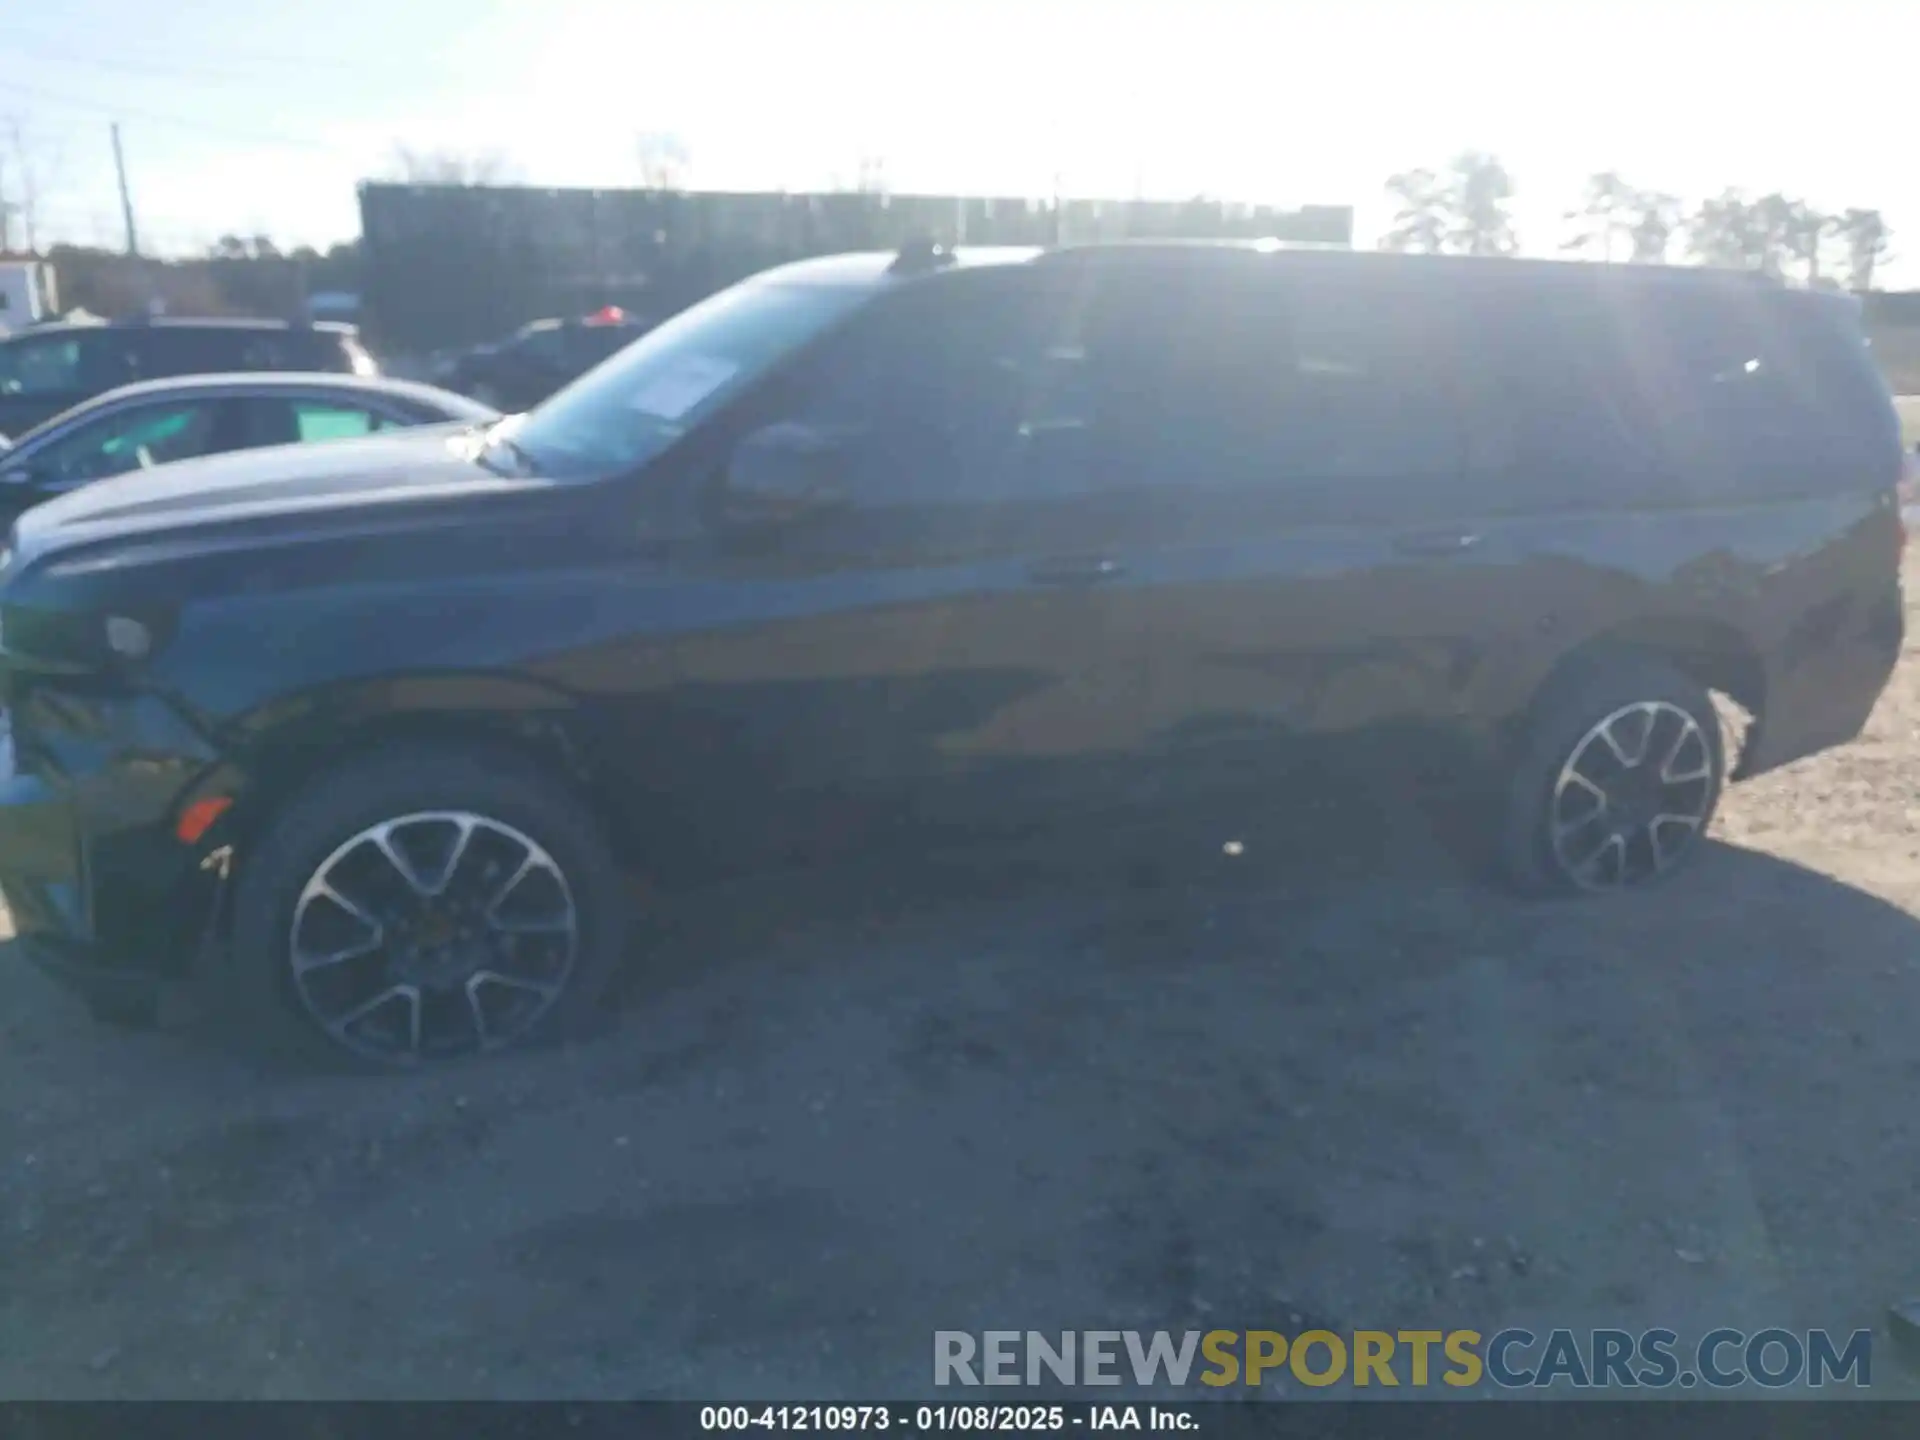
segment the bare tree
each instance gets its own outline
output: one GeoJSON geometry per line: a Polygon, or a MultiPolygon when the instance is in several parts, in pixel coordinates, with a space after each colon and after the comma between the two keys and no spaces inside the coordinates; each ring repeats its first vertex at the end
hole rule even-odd
{"type": "Polygon", "coordinates": [[[1757,204],[1737,190],[1727,190],[1717,197],[1704,201],[1687,223],[1688,247],[1697,260],[1709,265],[1758,270],[1778,269],[1777,255],[1770,253],[1767,223],[1757,204]]]}
{"type": "Polygon", "coordinates": [[[1392,175],[1384,187],[1397,206],[1392,226],[1380,242],[1382,249],[1409,253],[1438,254],[1445,250],[1449,196],[1432,170],[1419,168],[1392,175]]]}
{"type": "Polygon", "coordinates": [[[636,149],[642,184],[648,189],[669,190],[684,190],[691,165],[691,150],[682,137],[674,132],[644,132],[637,138],[636,149]]]}
{"type": "Polygon", "coordinates": [[[1849,208],[1833,222],[1833,232],[1845,247],[1848,286],[1857,291],[1871,290],[1876,269],[1889,258],[1890,230],[1878,210],[1849,208]]]}
{"type": "Polygon", "coordinates": [[[1750,212],[1753,231],[1758,244],[1759,270],[1779,277],[1786,273],[1788,260],[1802,258],[1802,250],[1808,248],[1806,237],[1810,232],[1816,235],[1811,247],[1817,254],[1817,232],[1813,228],[1820,223],[1803,203],[1774,191],[1754,201],[1750,212]]]}
{"type": "Polygon", "coordinates": [[[1467,151],[1455,159],[1452,168],[1455,216],[1449,237],[1451,245],[1461,253],[1472,255],[1511,255],[1519,247],[1507,208],[1515,190],[1510,175],[1494,156],[1467,151]]]}
{"type": "Polygon", "coordinates": [[[1579,252],[1597,252],[1601,261],[1610,262],[1616,258],[1616,242],[1631,244],[1639,214],[1637,193],[1614,171],[1597,173],[1589,178],[1582,207],[1567,213],[1564,218],[1580,227],[1561,247],[1565,250],[1579,252]]]}
{"type": "Polygon", "coordinates": [[[1803,268],[1803,277],[1809,285],[1818,285],[1822,282],[1821,264],[1827,243],[1834,233],[1834,219],[1802,201],[1792,200],[1787,202],[1782,218],[1782,247],[1788,256],[1798,261],[1803,268]]]}
{"type": "Polygon", "coordinates": [[[1382,239],[1381,248],[1419,253],[1454,253],[1474,255],[1506,255],[1518,249],[1507,208],[1513,194],[1512,181],[1502,165],[1492,156],[1467,151],[1454,159],[1444,177],[1424,168],[1398,173],[1387,180],[1386,189],[1397,205],[1393,226],[1382,239]]]}
{"type": "Polygon", "coordinates": [[[281,253],[273,240],[267,235],[240,236],[233,234],[223,234],[208,250],[208,258],[226,260],[256,260],[281,258],[281,253]]]}
{"type": "Polygon", "coordinates": [[[496,152],[469,154],[446,150],[418,151],[404,145],[396,144],[391,167],[395,177],[405,183],[434,185],[479,186],[501,183],[509,179],[507,162],[496,152]]]}
{"type": "Polygon", "coordinates": [[[1666,264],[1672,239],[1684,220],[1684,211],[1679,198],[1661,192],[1635,191],[1631,197],[1629,238],[1631,242],[1630,261],[1640,264],[1666,264]]]}

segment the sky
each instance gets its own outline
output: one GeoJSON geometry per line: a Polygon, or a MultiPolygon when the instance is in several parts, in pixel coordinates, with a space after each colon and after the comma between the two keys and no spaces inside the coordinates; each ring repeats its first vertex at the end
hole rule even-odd
{"type": "Polygon", "coordinates": [[[1528,252],[1555,253],[1586,176],[1602,169],[1694,201],[1728,187],[1785,191],[1823,208],[1878,207],[1895,232],[1884,283],[1920,285],[1920,3],[1588,0],[1340,0],[1216,3],[1212,0],[672,0],[60,0],[0,0],[0,195],[17,203],[31,175],[39,241],[121,242],[109,125],[119,122],[137,224],[146,249],[185,254],[232,232],[320,246],[358,233],[356,182],[392,174],[396,147],[498,156],[514,179],[538,185],[637,185],[642,134],[674,134],[686,150],[693,189],[848,187],[874,161],[894,191],[1182,198],[1354,205],[1359,241],[1370,244],[1391,216],[1381,188],[1389,174],[1474,149],[1498,155],[1517,183],[1516,221],[1528,252]]]}

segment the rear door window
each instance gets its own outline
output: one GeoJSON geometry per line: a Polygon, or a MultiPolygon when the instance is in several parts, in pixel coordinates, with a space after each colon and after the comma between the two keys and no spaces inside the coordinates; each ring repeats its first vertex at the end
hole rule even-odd
{"type": "Polygon", "coordinates": [[[244,427],[248,445],[261,446],[317,442],[364,437],[400,424],[378,411],[343,400],[332,400],[318,397],[252,396],[238,402],[245,412],[244,427]]]}
{"type": "Polygon", "coordinates": [[[1454,383],[1457,344],[1456,317],[1445,291],[1398,276],[1339,275],[1296,282],[1288,288],[1291,338],[1280,448],[1296,478],[1350,484],[1440,485],[1458,475],[1465,455],[1460,402],[1454,383]]]}
{"type": "Polygon", "coordinates": [[[314,400],[296,400],[291,402],[297,439],[302,443],[367,436],[392,425],[386,417],[366,408],[341,402],[314,400]]]}
{"type": "Polygon", "coordinates": [[[1459,407],[1452,388],[1451,318],[1429,290],[1358,268],[1302,274],[1263,259],[1186,275],[1111,275],[1086,308],[1079,332],[1100,476],[1127,487],[1143,483],[1188,493],[1243,492],[1334,518],[1360,518],[1376,494],[1438,490],[1460,471],[1463,449],[1459,407]]]}
{"type": "Polygon", "coordinates": [[[1613,340],[1619,320],[1595,287],[1570,283],[1526,283],[1484,278],[1465,289],[1471,329],[1459,380],[1471,391],[1474,426],[1471,475],[1504,506],[1525,509],[1602,508],[1619,500],[1623,483],[1647,484],[1660,462],[1633,383],[1613,340]]]}
{"type": "Polygon", "coordinates": [[[1121,490],[1230,488],[1277,478],[1275,444],[1286,432],[1279,413],[1292,368],[1292,338],[1283,296],[1265,268],[1229,276],[1164,265],[1138,266],[1116,262],[1087,275],[1069,346],[1061,347],[1056,386],[1080,393],[1089,437],[1090,483],[1121,490]]]}

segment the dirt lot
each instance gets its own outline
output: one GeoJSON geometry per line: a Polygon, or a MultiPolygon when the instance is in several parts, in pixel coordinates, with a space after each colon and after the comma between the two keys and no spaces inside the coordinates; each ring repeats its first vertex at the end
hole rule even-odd
{"type": "MultiPolygon", "coordinates": [[[[1523,906],[1477,885],[1388,791],[1330,808],[1195,817],[1150,833],[1050,838],[1021,853],[871,861],[693,894],[655,912],[650,960],[602,1038],[431,1078],[258,1081],[191,1031],[104,1032],[37,975],[0,962],[0,1396],[912,1396],[928,1391],[934,1328],[1413,1326],[1866,1327],[1920,1284],[1920,1051],[1920,659],[1911,658],[1859,744],[1734,791],[1713,853],[1674,889],[1612,902],[1523,906]]],[[[1876,1350],[1875,1391],[1912,1393],[1883,1334],[1876,1350]]]]}

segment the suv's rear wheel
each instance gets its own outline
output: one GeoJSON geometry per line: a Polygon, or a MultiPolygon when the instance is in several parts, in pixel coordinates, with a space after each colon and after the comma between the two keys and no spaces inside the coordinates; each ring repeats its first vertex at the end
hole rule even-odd
{"type": "Polygon", "coordinates": [[[239,873],[228,981],[237,1021],[256,1042],[380,1065],[417,1066],[508,1046],[568,1027],[590,1009],[620,959],[623,902],[618,872],[591,818],[561,787],[512,758],[405,749],[349,762],[310,785],[277,814],[239,873]]]}
{"type": "Polygon", "coordinates": [[[1533,893],[1618,890],[1663,879],[1689,861],[1701,846],[1724,783],[1725,759],[1719,719],[1707,690],[1655,657],[1622,655],[1591,664],[1557,685],[1538,708],[1512,776],[1502,838],[1502,861],[1511,881],[1533,893]]]}

